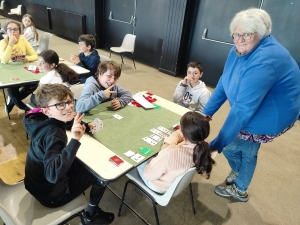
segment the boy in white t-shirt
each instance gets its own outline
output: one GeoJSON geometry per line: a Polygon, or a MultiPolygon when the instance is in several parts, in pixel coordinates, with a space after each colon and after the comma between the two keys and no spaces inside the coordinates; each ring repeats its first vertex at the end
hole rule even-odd
{"type": "Polygon", "coordinates": [[[211,93],[207,88],[205,84],[205,83],[200,80],[203,74],[203,68],[201,63],[197,62],[190,62],[187,66],[187,74],[184,79],[179,82],[177,86],[173,95],[173,101],[178,104],[192,110],[201,112],[205,105],[208,101],[211,95],[211,93]]]}

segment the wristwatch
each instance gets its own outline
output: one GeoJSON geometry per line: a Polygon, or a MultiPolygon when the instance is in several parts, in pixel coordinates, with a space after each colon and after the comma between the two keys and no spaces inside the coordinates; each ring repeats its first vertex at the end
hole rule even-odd
{"type": "Polygon", "coordinates": [[[189,85],[181,83],[180,86],[187,87],[189,85]]]}

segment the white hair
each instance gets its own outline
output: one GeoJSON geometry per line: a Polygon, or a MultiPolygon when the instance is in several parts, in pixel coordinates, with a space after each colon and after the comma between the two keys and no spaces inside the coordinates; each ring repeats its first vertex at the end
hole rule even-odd
{"type": "Polygon", "coordinates": [[[237,27],[238,27],[245,33],[257,33],[260,39],[270,34],[272,29],[272,22],[270,16],[265,10],[256,8],[251,8],[240,12],[235,15],[231,22],[230,27],[230,31],[231,35],[233,34],[237,27]]]}

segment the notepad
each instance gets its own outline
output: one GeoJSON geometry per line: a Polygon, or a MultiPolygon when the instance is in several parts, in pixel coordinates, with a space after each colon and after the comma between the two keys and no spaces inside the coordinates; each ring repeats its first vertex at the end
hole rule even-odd
{"type": "Polygon", "coordinates": [[[147,109],[154,108],[154,105],[145,99],[142,94],[138,93],[134,95],[133,98],[133,99],[145,108],[147,109]]]}

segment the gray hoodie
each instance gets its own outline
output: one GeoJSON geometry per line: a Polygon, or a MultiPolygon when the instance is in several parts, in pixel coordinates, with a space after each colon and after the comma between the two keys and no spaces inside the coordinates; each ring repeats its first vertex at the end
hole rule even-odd
{"type": "Polygon", "coordinates": [[[93,108],[97,106],[103,102],[112,100],[113,98],[117,98],[120,102],[122,108],[128,104],[131,101],[132,97],[131,93],[117,85],[114,86],[111,90],[111,91],[115,91],[118,93],[110,95],[110,98],[106,98],[104,91],[107,88],[102,87],[97,81],[94,77],[90,77],[86,80],[84,88],[80,96],[80,97],[76,103],[76,111],[82,113],[88,111],[93,108]]]}
{"type": "Polygon", "coordinates": [[[199,111],[201,112],[211,95],[211,93],[207,88],[204,82],[203,82],[199,80],[199,84],[193,88],[192,88],[189,83],[186,87],[180,85],[183,81],[183,80],[179,82],[173,95],[173,101],[178,104],[182,106],[195,111],[199,111]]]}

